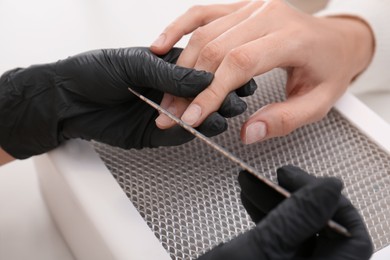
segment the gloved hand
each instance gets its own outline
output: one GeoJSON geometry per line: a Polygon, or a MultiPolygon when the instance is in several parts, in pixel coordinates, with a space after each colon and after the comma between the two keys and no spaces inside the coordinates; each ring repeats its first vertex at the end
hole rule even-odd
{"type": "MultiPolygon", "coordinates": [[[[14,157],[21,159],[46,152],[58,146],[62,141],[72,138],[92,139],[112,145],[128,149],[135,148],[177,145],[191,140],[193,136],[178,126],[167,130],[161,130],[157,128],[154,121],[159,113],[129,92],[130,87],[157,102],[161,100],[164,92],[185,98],[194,97],[208,86],[214,77],[212,73],[185,68],[174,65],[183,49],[173,49],[166,55],[159,57],[153,54],[146,48],[125,48],[89,51],[54,63],[34,66],[24,69],[15,69],[4,74],[0,79],[0,146],[14,157]]],[[[224,116],[232,116],[242,113],[246,108],[245,102],[234,96],[219,113],[214,113],[198,129],[208,136],[218,135],[228,127],[224,116]]],[[[254,90],[253,81],[241,88],[241,94],[246,95],[252,94],[254,90]]]]}
{"type": "Polygon", "coordinates": [[[277,171],[279,184],[294,194],[286,200],[256,178],[246,172],[240,172],[239,181],[242,188],[242,199],[245,207],[252,218],[257,224],[255,228],[239,236],[226,244],[222,244],[202,256],[197,260],[233,260],[238,259],[242,260],[289,259],[325,259],[329,260],[348,259],[364,260],[369,259],[373,252],[373,248],[371,240],[364,224],[358,212],[346,198],[341,195],[342,183],[334,178],[316,178],[293,166],[284,166],[277,171]],[[327,222],[331,218],[348,229],[352,236],[344,237],[325,227],[327,222]],[[278,203],[278,207],[273,208],[278,203]]]}

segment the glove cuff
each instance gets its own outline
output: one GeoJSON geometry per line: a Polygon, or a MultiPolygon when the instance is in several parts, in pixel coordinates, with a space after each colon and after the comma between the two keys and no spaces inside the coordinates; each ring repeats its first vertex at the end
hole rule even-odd
{"type": "Polygon", "coordinates": [[[53,136],[47,137],[47,127],[56,127],[55,117],[53,115],[57,109],[47,104],[51,104],[56,101],[54,78],[55,73],[54,66],[49,64],[34,66],[24,69],[16,69],[6,72],[0,79],[0,146],[9,154],[18,159],[24,159],[34,155],[42,153],[53,147],[46,140],[54,138],[53,136]]]}

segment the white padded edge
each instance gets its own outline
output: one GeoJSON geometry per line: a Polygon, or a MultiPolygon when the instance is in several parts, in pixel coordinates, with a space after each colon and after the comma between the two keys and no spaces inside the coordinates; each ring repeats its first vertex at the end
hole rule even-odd
{"type": "Polygon", "coordinates": [[[47,154],[39,156],[34,159],[39,178],[41,189],[48,207],[55,221],[76,258],[80,260],[105,260],[112,259],[119,260],[142,259],[146,260],[171,259],[149,228],[91,146],[87,142],[74,140],[68,142],[63,146],[47,154]]]}
{"type": "Polygon", "coordinates": [[[390,246],[388,246],[384,248],[375,253],[372,257],[371,260],[389,260],[390,258],[390,246]]]}
{"type": "Polygon", "coordinates": [[[383,149],[390,155],[390,124],[388,123],[352,94],[347,92],[336,103],[334,107],[346,118],[374,142],[383,149]]]}

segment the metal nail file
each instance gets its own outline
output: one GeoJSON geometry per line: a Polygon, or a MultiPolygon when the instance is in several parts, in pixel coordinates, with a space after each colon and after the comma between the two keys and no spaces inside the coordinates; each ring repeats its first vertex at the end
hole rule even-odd
{"type": "MultiPolygon", "coordinates": [[[[208,137],[204,135],[191,126],[187,124],[183,121],[153,101],[140,94],[136,91],[130,88],[129,87],[129,91],[145,102],[149,105],[167,116],[176,123],[196,137],[200,139],[209,146],[220,153],[231,161],[240,166],[244,170],[245,170],[254,176],[267,185],[275,190],[282,195],[287,198],[291,196],[291,193],[282,187],[276,184],[270,180],[262,176],[256,169],[239,158],[218,144],[214,142],[208,137]]],[[[351,235],[347,229],[333,220],[328,220],[328,227],[329,227],[338,233],[350,238],[351,235]]]]}

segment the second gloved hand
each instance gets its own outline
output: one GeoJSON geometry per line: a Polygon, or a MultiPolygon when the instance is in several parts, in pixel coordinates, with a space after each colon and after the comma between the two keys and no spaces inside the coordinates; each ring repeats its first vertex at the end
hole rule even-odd
{"type": "MultiPolygon", "coordinates": [[[[0,79],[0,147],[16,158],[22,159],[51,150],[59,145],[62,141],[73,138],[91,139],[127,149],[132,148],[167,146],[181,144],[191,140],[193,136],[178,126],[165,130],[157,129],[155,121],[159,113],[129,92],[129,86],[156,102],[160,102],[164,93],[168,93],[187,98],[194,97],[208,86],[213,78],[213,74],[174,65],[182,50],[174,49],[160,57],[150,52],[148,48],[126,48],[117,49],[96,50],[84,53],[54,63],[34,66],[24,69],[15,69],[4,74],[0,79]]],[[[217,135],[227,129],[227,121],[218,113],[214,113],[197,129],[209,136],[217,135]]]]}
{"type": "Polygon", "coordinates": [[[278,180],[280,185],[293,193],[289,199],[284,199],[255,177],[246,172],[241,172],[239,178],[240,185],[242,189],[242,198],[244,206],[252,218],[257,224],[255,228],[239,236],[226,244],[221,244],[197,260],[268,260],[281,259],[286,260],[311,259],[342,260],[346,259],[363,260],[368,260],[372,254],[373,250],[372,243],[364,223],[358,212],[353,206],[341,193],[342,185],[340,181],[334,178],[315,178],[297,167],[287,166],[278,169],[278,180]],[[337,234],[325,226],[331,218],[348,229],[352,237],[347,237],[337,234]]]}

